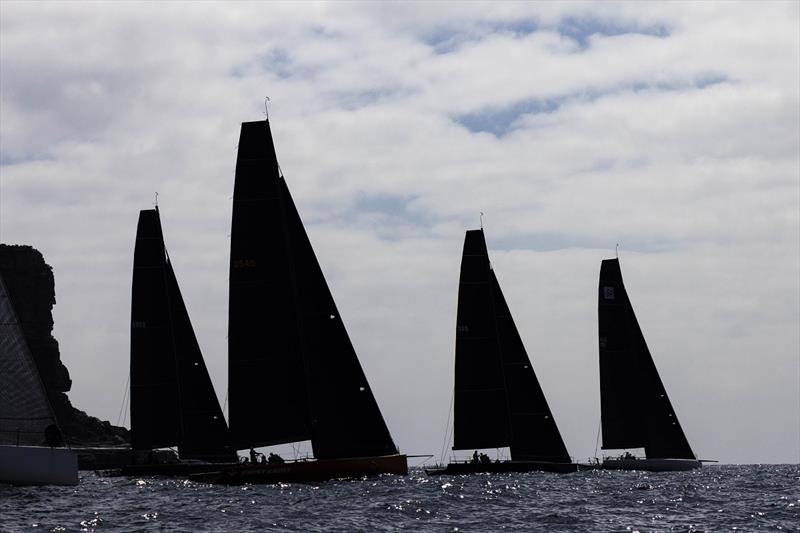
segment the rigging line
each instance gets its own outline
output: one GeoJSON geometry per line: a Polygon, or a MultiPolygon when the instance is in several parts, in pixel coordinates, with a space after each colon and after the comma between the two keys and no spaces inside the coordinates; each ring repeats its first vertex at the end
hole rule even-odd
{"type": "Polygon", "coordinates": [[[454,393],[454,387],[451,393],[451,402],[448,410],[448,414],[445,432],[439,461],[443,463],[444,459],[445,450],[449,441],[449,435],[450,423],[451,417],[453,413],[454,393]]]}
{"type": "Polygon", "coordinates": [[[130,389],[128,389],[128,393],[124,398],[124,407],[122,412],[123,414],[122,423],[122,427],[124,427],[127,421],[127,417],[129,413],[130,409],[130,389]]]}
{"type": "Polygon", "coordinates": [[[125,408],[123,411],[123,427],[127,422],[127,417],[130,416],[131,404],[131,395],[132,397],[130,386],[128,388],[128,393],[125,399],[125,408]]]}
{"type": "Polygon", "coordinates": [[[429,458],[426,458],[416,465],[413,466],[419,467],[423,467],[431,458],[432,457],[427,457],[429,458]]]}
{"type": "Polygon", "coordinates": [[[597,459],[597,451],[599,444],[599,440],[601,428],[601,422],[598,423],[598,428],[596,440],[595,452],[594,453],[595,459],[597,459]]]}
{"type": "Polygon", "coordinates": [[[119,427],[127,401],[128,396],[128,392],[130,381],[130,374],[129,372],[124,389],[123,396],[120,409],[117,420],[117,424],[119,427]]]}
{"type": "Polygon", "coordinates": [[[454,424],[451,428],[450,433],[450,437],[448,440],[448,448],[450,448],[453,459],[455,460],[456,456],[454,451],[452,451],[453,438],[454,434],[454,424]]]}

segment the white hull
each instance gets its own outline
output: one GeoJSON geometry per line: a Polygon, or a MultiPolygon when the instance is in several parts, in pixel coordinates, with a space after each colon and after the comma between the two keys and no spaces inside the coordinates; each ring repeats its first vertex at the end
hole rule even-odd
{"type": "Polygon", "coordinates": [[[42,447],[0,445],[0,484],[25,485],[78,485],[78,467],[77,454],[71,449],[42,447]]]}
{"type": "Polygon", "coordinates": [[[633,459],[605,459],[602,464],[602,469],[615,470],[643,470],[656,472],[669,471],[683,471],[701,468],[702,464],[700,461],[691,459],[674,459],[666,458],[648,459],[637,458],[633,459]]]}

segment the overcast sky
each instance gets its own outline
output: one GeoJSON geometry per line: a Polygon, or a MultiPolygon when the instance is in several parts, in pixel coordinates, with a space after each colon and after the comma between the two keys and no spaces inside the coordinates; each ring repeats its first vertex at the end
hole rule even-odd
{"type": "Polygon", "coordinates": [[[600,262],[619,246],[626,287],[675,410],[697,455],[726,462],[800,462],[800,5],[796,2],[545,3],[412,2],[302,3],[45,3],[3,1],[0,8],[0,241],[35,245],[54,268],[56,281],[55,334],[74,383],[70,397],[78,408],[116,422],[128,373],[131,269],[137,217],[158,194],[167,247],[221,403],[226,389],[227,284],[232,187],[240,122],[264,119],[264,97],[271,97],[270,116],[278,157],[346,325],[395,440],[403,452],[440,454],[452,390],[457,285],[464,230],[478,227],[482,210],[491,260],[568,449],[579,460],[594,454],[599,418],[597,284],[600,262]]]}

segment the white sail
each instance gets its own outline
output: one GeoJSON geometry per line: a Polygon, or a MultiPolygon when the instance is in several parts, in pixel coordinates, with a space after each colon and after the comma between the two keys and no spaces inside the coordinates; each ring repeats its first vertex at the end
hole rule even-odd
{"type": "Polygon", "coordinates": [[[57,428],[54,414],[48,400],[46,392],[17,318],[2,276],[0,276],[0,483],[25,484],[76,484],[78,480],[76,454],[70,450],[42,446],[46,444],[45,433],[57,428]]]}

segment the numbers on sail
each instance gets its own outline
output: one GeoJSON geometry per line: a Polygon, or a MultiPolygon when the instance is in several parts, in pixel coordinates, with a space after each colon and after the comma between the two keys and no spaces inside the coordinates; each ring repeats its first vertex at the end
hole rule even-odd
{"type": "Polygon", "coordinates": [[[607,345],[607,338],[603,336],[599,337],[599,344],[600,348],[605,348],[607,345]]]}
{"type": "Polygon", "coordinates": [[[614,291],[614,287],[604,287],[603,289],[604,295],[604,299],[608,300],[612,300],[615,298],[614,291]]]}
{"type": "Polygon", "coordinates": [[[146,327],[146,323],[143,321],[133,321],[132,324],[132,328],[135,329],[143,329],[146,327]]]}
{"type": "Polygon", "coordinates": [[[462,333],[466,333],[469,331],[468,326],[464,325],[458,325],[457,328],[457,332],[462,333]]]}
{"type": "Polygon", "coordinates": [[[247,268],[252,268],[256,267],[256,259],[237,259],[232,261],[232,267],[236,269],[247,268]]]}

